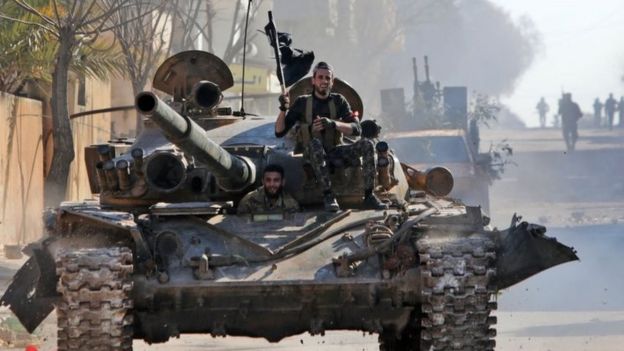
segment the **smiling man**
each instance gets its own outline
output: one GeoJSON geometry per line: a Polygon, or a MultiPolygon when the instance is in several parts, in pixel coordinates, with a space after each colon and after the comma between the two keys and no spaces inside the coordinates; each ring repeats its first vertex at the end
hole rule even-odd
{"type": "Polygon", "coordinates": [[[361,127],[358,119],[352,112],[348,101],[340,94],[331,92],[334,80],[334,72],[332,67],[325,62],[319,62],[314,68],[312,77],[313,93],[309,95],[303,95],[298,97],[291,106],[288,94],[280,95],[280,111],[275,124],[275,133],[276,137],[282,137],[298,122],[300,136],[304,149],[304,157],[311,165],[317,180],[322,187],[324,204],[326,211],[336,211],[340,209],[332,190],[326,158],[345,160],[347,164],[353,160],[361,157],[363,162],[364,206],[378,209],[387,207],[373,193],[376,176],[376,157],[374,141],[363,137],[353,144],[343,144],[343,135],[355,137],[361,135],[361,127]]]}
{"type": "Polygon", "coordinates": [[[299,203],[289,194],[283,191],[283,187],[285,183],[284,170],[282,166],[275,164],[268,164],[263,171],[262,186],[255,190],[245,195],[239,203],[237,211],[239,214],[252,213],[274,213],[295,212],[299,210],[299,203]]]}

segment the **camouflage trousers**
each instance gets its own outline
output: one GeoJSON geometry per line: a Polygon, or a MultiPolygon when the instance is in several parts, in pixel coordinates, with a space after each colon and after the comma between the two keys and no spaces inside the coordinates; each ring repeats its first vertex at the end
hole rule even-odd
{"type": "Polygon", "coordinates": [[[329,152],[326,152],[321,141],[317,138],[313,138],[308,146],[307,157],[312,167],[317,180],[321,183],[323,191],[327,191],[331,190],[331,181],[329,177],[329,173],[328,160],[332,160],[332,164],[340,164],[344,167],[358,165],[361,157],[362,161],[364,190],[371,190],[374,188],[376,176],[376,154],[373,140],[363,138],[353,144],[339,145],[329,152]]]}

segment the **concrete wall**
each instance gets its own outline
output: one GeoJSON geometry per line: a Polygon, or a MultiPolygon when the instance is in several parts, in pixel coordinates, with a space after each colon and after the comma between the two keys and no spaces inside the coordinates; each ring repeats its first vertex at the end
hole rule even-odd
{"type": "MultiPolygon", "coordinates": [[[[84,158],[84,148],[92,144],[105,143],[111,138],[111,113],[101,113],[72,119],[71,123],[74,143],[74,148],[76,157],[71,167],[66,198],[67,200],[78,201],[85,199],[92,198],[88,181],[84,158]]],[[[70,81],[68,94],[70,102],[70,113],[106,108],[111,106],[111,82],[97,81],[90,79],[86,79],[86,104],[82,106],[77,105],[77,81],[70,81]]]]}
{"type": "MultiPolygon", "coordinates": [[[[128,109],[128,110],[112,112],[111,115],[111,132],[113,137],[119,137],[134,138],[136,135],[136,113],[134,109],[128,109]]],[[[113,79],[111,82],[111,107],[134,105],[134,94],[131,82],[126,79],[113,79]]],[[[150,81],[148,85],[151,84],[152,77],[149,77],[150,81]]],[[[146,88],[147,91],[150,88],[146,88]]]]}
{"type": "MultiPolygon", "coordinates": [[[[51,157],[51,147],[45,155],[42,139],[43,130],[42,103],[36,100],[16,97],[12,95],[0,92],[0,244],[26,243],[39,239],[43,233],[42,220],[44,188],[44,158],[51,157]]],[[[107,142],[111,137],[111,113],[105,113],[76,118],[71,121],[76,157],[71,167],[68,183],[67,200],[75,201],[92,198],[84,162],[84,147],[93,144],[107,142]]],[[[69,84],[69,107],[70,113],[109,107],[111,103],[111,86],[109,82],[97,81],[86,79],[86,104],[77,105],[78,80],[71,80],[69,84]]]]}
{"type": "Polygon", "coordinates": [[[41,135],[42,127],[42,107],[40,101],[23,98],[18,98],[12,95],[0,92],[0,243],[25,243],[38,239],[42,233],[43,189],[43,148],[41,135]]]}

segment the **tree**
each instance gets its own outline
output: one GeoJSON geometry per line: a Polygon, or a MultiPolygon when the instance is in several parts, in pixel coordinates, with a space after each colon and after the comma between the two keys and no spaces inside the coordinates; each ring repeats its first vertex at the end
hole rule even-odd
{"type": "Polygon", "coordinates": [[[170,54],[186,50],[195,49],[197,40],[201,37],[208,39],[209,51],[212,51],[212,21],[215,15],[211,0],[175,0],[170,2],[169,10],[172,15],[172,29],[169,40],[170,44],[170,54]],[[202,4],[206,4],[206,17],[205,21],[201,21],[202,4]]]}
{"type": "Polygon", "coordinates": [[[118,11],[126,10],[128,0],[109,0],[105,1],[89,0],[49,0],[50,5],[45,7],[37,7],[37,1],[15,0],[10,0],[25,13],[32,15],[34,20],[26,20],[3,14],[0,17],[29,25],[44,31],[54,39],[57,44],[54,56],[54,66],[52,76],[51,99],[54,150],[49,171],[45,180],[45,206],[55,206],[65,198],[70,166],[75,156],[67,103],[68,99],[67,92],[70,67],[80,49],[93,47],[99,38],[101,34],[111,29],[110,18],[118,11]]]}
{"type": "MultiPolygon", "coordinates": [[[[229,63],[227,64],[234,62],[235,58],[240,54],[243,49],[244,41],[245,21],[246,13],[247,9],[246,6],[251,6],[249,13],[250,21],[252,21],[257,17],[258,11],[262,6],[264,0],[256,0],[255,2],[249,1],[245,7],[242,6],[244,1],[237,1],[234,10],[232,24],[230,32],[230,36],[225,49],[223,57],[224,62],[229,63]]],[[[257,34],[255,30],[249,39],[249,42],[253,41],[257,34]]]]}
{"type": "MultiPolygon", "coordinates": [[[[0,91],[7,92],[11,94],[19,94],[27,80],[37,79],[47,81],[51,80],[50,70],[51,66],[51,51],[50,42],[46,40],[44,31],[38,28],[33,28],[26,24],[13,21],[0,21],[0,51],[2,54],[0,57],[0,91]]],[[[1,10],[14,16],[18,14],[19,10],[18,8],[5,5],[1,10]]]]}
{"type": "MultiPolygon", "coordinates": [[[[153,3],[148,3],[143,0],[131,0],[127,11],[117,11],[111,18],[111,23],[115,25],[112,30],[121,49],[125,60],[124,72],[131,81],[133,90],[135,96],[144,89],[148,79],[152,74],[155,68],[169,51],[170,41],[166,40],[167,30],[167,25],[171,17],[172,12],[165,6],[170,2],[166,0],[160,0],[153,3]]],[[[137,134],[142,128],[141,117],[137,116],[136,126],[137,134]]]]}
{"type": "MultiPolygon", "coordinates": [[[[197,48],[196,43],[201,40],[207,43],[208,52],[215,53],[215,47],[213,39],[215,35],[213,23],[218,14],[223,14],[222,9],[217,9],[212,0],[177,0],[170,2],[170,8],[173,13],[172,19],[171,46],[171,53],[197,48]],[[205,16],[200,15],[205,12],[205,16]]],[[[251,23],[257,16],[259,9],[264,5],[264,0],[235,0],[232,10],[232,20],[229,33],[224,33],[228,37],[223,53],[220,57],[228,64],[234,62],[243,49],[245,22],[247,6],[250,6],[249,11],[250,28],[254,28],[251,23]]],[[[248,42],[252,42],[259,32],[253,32],[248,38],[248,42]]],[[[221,19],[228,16],[221,15],[221,19]]],[[[232,1],[226,4],[231,5],[232,1]]]]}

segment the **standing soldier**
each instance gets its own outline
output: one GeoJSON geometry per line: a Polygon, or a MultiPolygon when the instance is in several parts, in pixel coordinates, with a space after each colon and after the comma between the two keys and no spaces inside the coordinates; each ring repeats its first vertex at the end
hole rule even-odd
{"type": "Polygon", "coordinates": [[[611,92],[608,99],[605,102],[604,109],[605,107],[605,112],[607,119],[607,125],[610,131],[611,129],[612,131],[614,114],[615,112],[617,103],[615,99],[614,100],[613,95],[611,92]]]}
{"type": "Polygon", "coordinates": [[[561,126],[561,117],[562,105],[565,98],[565,93],[562,91],[561,97],[558,100],[558,107],[557,112],[553,117],[554,121],[554,125],[557,129],[558,128],[561,126]]]}
{"type": "Polygon", "coordinates": [[[624,97],[623,95],[619,101],[618,105],[618,109],[619,125],[619,127],[624,127],[624,97]]]}
{"type": "Polygon", "coordinates": [[[601,125],[602,115],[602,111],[603,105],[600,101],[598,97],[597,97],[594,102],[593,106],[594,110],[594,127],[599,128],[601,125]]]}
{"type": "Polygon", "coordinates": [[[562,129],[567,151],[574,151],[575,143],[578,137],[577,122],[582,116],[580,108],[578,104],[572,101],[571,93],[565,93],[559,107],[559,114],[561,115],[562,129]]]}
{"type": "Polygon", "coordinates": [[[541,98],[536,106],[539,116],[540,127],[545,129],[546,123],[546,116],[549,110],[549,106],[545,101],[544,97],[541,97],[541,98]]]}
{"type": "Polygon", "coordinates": [[[362,133],[359,120],[352,112],[348,101],[340,94],[330,92],[333,86],[334,76],[333,68],[325,62],[320,62],[314,67],[312,76],[313,94],[300,96],[290,106],[290,100],[287,94],[280,96],[280,112],[275,123],[275,137],[283,137],[295,124],[299,122],[299,131],[304,148],[304,156],[313,168],[316,178],[322,186],[324,204],[326,211],[336,211],[340,209],[331,186],[327,161],[328,156],[345,160],[363,158],[364,206],[379,209],[387,208],[385,204],[378,199],[373,192],[376,175],[376,155],[374,142],[364,137],[352,144],[343,144],[343,135],[352,136],[358,136],[362,133]]]}

